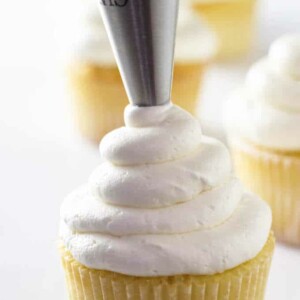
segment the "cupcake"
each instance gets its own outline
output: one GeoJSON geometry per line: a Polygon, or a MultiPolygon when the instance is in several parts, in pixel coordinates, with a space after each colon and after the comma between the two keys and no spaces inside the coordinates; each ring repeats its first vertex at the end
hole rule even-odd
{"type": "Polygon", "coordinates": [[[256,63],[250,70],[247,76],[245,86],[233,96],[227,105],[225,116],[229,142],[231,146],[237,173],[246,185],[270,204],[273,211],[273,226],[275,233],[280,240],[300,246],[300,116],[300,35],[293,34],[284,36],[276,41],[270,48],[269,55],[256,63]]]}
{"type": "Polygon", "coordinates": [[[178,105],[194,115],[197,111],[198,101],[200,94],[201,85],[203,76],[207,68],[213,62],[217,49],[217,40],[215,34],[207,28],[204,24],[200,22],[197,16],[189,6],[187,0],[180,2],[178,23],[177,30],[177,37],[175,51],[175,59],[173,85],[172,96],[174,103],[178,105]]]}
{"type": "Polygon", "coordinates": [[[103,162],[92,174],[87,184],[78,188],[65,199],[61,209],[60,251],[69,291],[69,299],[97,299],[116,300],[136,299],[140,300],[227,299],[263,299],[274,246],[274,239],[271,232],[271,211],[266,203],[245,190],[233,175],[230,156],[225,146],[216,140],[202,135],[199,122],[191,115],[175,105],[167,104],[155,107],[140,107],[129,105],[125,111],[125,127],[112,131],[101,140],[100,149],[103,162]]]}
{"type": "Polygon", "coordinates": [[[90,0],[86,2],[82,2],[81,12],[78,18],[76,28],[76,40],[73,45],[72,57],[68,64],[67,72],[72,103],[75,118],[75,122],[82,135],[92,141],[99,142],[101,137],[113,129],[124,125],[122,116],[124,108],[128,102],[127,98],[119,71],[117,67],[113,53],[96,4],[90,0]]]}
{"type": "Polygon", "coordinates": [[[257,1],[253,0],[191,0],[195,10],[199,15],[216,34],[219,42],[218,57],[220,59],[224,59],[233,58],[245,54],[250,48],[253,37],[255,5],[257,1]]]}
{"type": "MultiPolygon", "coordinates": [[[[84,137],[97,142],[108,132],[123,125],[123,112],[128,102],[127,98],[119,72],[96,4],[88,2],[82,10],[78,33],[79,39],[74,45],[73,56],[68,68],[69,83],[77,126],[84,137]]],[[[196,113],[197,102],[203,74],[216,52],[216,37],[204,27],[183,0],[180,9],[174,73],[173,88],[173,101],[192,113],[196,113]]]]}

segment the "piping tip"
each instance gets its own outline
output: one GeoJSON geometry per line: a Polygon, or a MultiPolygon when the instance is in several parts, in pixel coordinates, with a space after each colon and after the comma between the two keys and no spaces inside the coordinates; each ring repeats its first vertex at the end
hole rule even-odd
{"type": "Polygon", "coordinates": [[[102,16],[124,84],[130,103],[139,106],[156,106],[165,104],[170,102],[173,72],[175,40],[179,0],[99,0],[100,12],[102,16]]]}

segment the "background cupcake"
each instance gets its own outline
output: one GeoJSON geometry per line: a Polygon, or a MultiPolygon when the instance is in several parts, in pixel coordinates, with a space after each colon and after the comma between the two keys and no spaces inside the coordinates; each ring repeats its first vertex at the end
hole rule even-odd
{"type": "MultiPolygon", "coordinates": [[[[73,56],[68,68],[68,74],[72,99],[77,125],[83,136],[98,143],[103,135],[113,129],[123,125],[123,111],[128,101],[118,69],[97,7],[97,3],[88,2],[83,5],[76,31],[77,41],[73,46],[73,56]]],[[[192,113],[196,112],[198,96],[204,71],[212,60],[216,52],[216,38],[199,21],[185,1],[181,1],[179,15],[178,36],[176,44],[176,51],[172,97],[174,102],[192,113]]]]}
{"type": "Polygon", "coordinates": [[[220,142],[202,135],[199,121],[178,107],[171,104],[154,107],[127,106],[125,113],[125,127],[115,130],[102,139],[100,150],[104,161],[92,174],[87,185],[76,190],[67,197],[61,209],[61,256],[66,275],[70,299],[133,299],[142,300],[149,299],[202,300],[221,299],[263,299],[274,246],[274,238],[270,232],[271,222],[271,211],[266,203],[245,190],[233,175],[229,152],[220,142]]]}
{"type": "Polygon", "coordinates": [[[250,69],[246,81],[245,87],[228,103],[225,116],[228,129],[228,136],[236,166],[236,171],[246,185],[270,204],[273,211],[273,227],[278,238],[289,243],[300,245],[300,121],[300,36],[295,34],[284,36],[276,41],[271,47],[268,57],[261,60],[250,69]]]}
{"type": "Polygon", "coordinates": [[[253,39],[254,21],[254,17],[256,0],[192,0],[194,9],[199,15],[215,33],[217,36],[219,45],[218,52],[218,58],[220,59],[233,58],[246,53],[250,48],[253,39]]]}
{"type": "Polygon", "coordinates": [[[90,0],[86,1],[82,1],[81,10],[75,30],[76,34],[76,40],[73,45],[73,55],[68,67],[68,74],[70,90],[74,111],[75,118],[77,126],[83,136],[98,143],[102,136],[114,128],[122,126],[123,124],[122,114],[125,106],[128,102],[119,71],[116,64],[106,32],[102,23],[96,3],[90,0]]]}
{"type": "Polygon", "coordinates": [[[215,34],[203,24],[189,6],[189,2],[185,0],[180,2],[179,15],[177,30],[177,37],[175,51],[175,60],[173,84],[172,98],[174,102],[192,114],[196,113],[200,92],[202,80],[204,74],[208,67],[213,61],[215,57],[217,49],[217,40],[215,34]]]}

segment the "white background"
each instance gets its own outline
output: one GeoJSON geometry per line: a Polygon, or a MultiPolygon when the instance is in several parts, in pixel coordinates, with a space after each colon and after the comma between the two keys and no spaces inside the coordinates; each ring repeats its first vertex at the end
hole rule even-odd
{"type": "MultiPolygon", "coordinates": [[[[0,298],[4,300],[26,299],[65,299],[64,281],[57,251],[57,236],[59,220],[59,207],[65,195],[78,185],[84,182],[100,160],[96,146],[88,144],[77,136],[70,119],[70,110],[64,87],[65,82],[62,73],[63,42],[72,28],[70,18],[76,12],[71,0],[52,0],[47,2],[39,0],[16,1],[1,1],[0,8],[0,238],[0,298]]],[[[252,60],[264,54],[270,42],[280,34],[300,30],[300,3],[296,0],[263,0],[260,5],[259,32],[256,50],[251,57],[243,61],[219,64],[213,67],[207,77],[203,103],[201,111],[203,119],[210,122],[220,119],[220,106],[230,91],[243,80],[245,71],[252,60]]],[[[300,300],[300,250],[278,245],[275,254],[267,295],[268,300],[300,300]]],[[[215,127],[220,127],[220,123],[216,123],[215,127]]]]}

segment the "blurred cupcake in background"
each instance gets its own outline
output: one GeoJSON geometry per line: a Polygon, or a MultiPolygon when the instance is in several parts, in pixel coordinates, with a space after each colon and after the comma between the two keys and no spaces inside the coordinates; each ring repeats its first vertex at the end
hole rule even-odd
{"type": "Polygon", "coordinates": [[[235,162],[237,173],[248,187],[258,194],[271,205],[273,212],[273,225],[275,233],[279,239],[288,243],[300,246],[300,105],[300,34],[285,35],[273,43],[270,49],[268,57],[264,58],[255,64],[249,71],[244,88],[233,97],[226,107],[225,120],[227,125],[229,141],[235,162]]]}
{"type": "Polygon", "coordinates": [[[70,90],[72,97],[75,118],[77,126],[83,136],[95,142],[99,142],[102,136],[113,129],[123,125],[123,121],[122,116],[124,108],[127,103],[127,98],[111,47],[97,7],[97,3],[89,0],[81,3],[81,11],[76,29],[77,39],[74,44],[73,55],[68,67],[68,74],[70,90]]]}
{"type": "MultiPolygon", "coordinates": [[[[83,3],[76,33],[76,41],[73,45],[73,55],[68,67],[68,73],[69,83],[77,126],[83,136],[97,143],[108,132],[123,125],[123,111],[128,102],[124,87],[98,9],[97,4],[91,1],[83,3]]],[[[191,9],[189,9],[186,1],[181,1],[176,48],[174,76],[172,98],[175,103],[192,113],[196,112],[197,103],[201,81],[204,71],[212,60],[216,52],[216,39],[212,33],[205,29],[191,9]]]]}
{"type": "Polygon", "coordinates": [[[180,2],[179,17],[178,21],[176,45],[175,50],[175,62],[172,97],[173,102],[180,106],[189,112],[195,114],[198,103],[198,99],[200,94],[202,79],[206,69],[211,64],[215,57],[217,49],[217,40],[215,34],[211,31],[201,22],[197,16],[189,6],[189,2],[185,0],[180,2]]]}
{"type": "Polygon", "coordinates": [[[238,57],[248,52],[251,46],[254,30],[255,8],[256,0],[190,0],[193,2],[193,6],[195,10],[199,15],[209,26],[213,30],[217,36],[219,44],[218,55],[218,59],[226,59],[238,57]]]}

